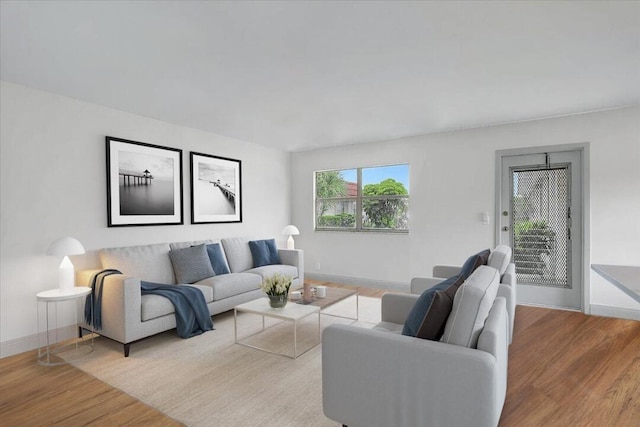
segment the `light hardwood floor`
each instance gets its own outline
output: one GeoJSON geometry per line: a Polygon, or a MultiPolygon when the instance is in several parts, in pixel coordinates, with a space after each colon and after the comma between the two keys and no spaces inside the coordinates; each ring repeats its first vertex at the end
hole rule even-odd
{"type": "MultiPolygon", "coordinates": [[[[500,426],[559,426],[640,426],[640,322],[590,316],[574,312],[519,306],[517,310],[514,340],[510,348],[508,389],[500,426]]],[[[28,352],[0,360],[0,425],[17,426],[61,425],[68,426],[92,425],[97,426],[178,426],[182,424],[103,382],[71,366],[44,367],[36,364],[36,352],[28,352]]],[[[381,297],[386,291],[377,289],[363,288],[312,281],[314,285],[321,284],[357,289],[362,296],[381,297]]]]}

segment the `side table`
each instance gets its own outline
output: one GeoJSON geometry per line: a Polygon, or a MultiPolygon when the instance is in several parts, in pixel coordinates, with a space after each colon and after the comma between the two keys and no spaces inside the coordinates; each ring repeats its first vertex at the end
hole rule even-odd
{"type": "MultiPolygon", "coordinates": [[[[45,305],[46,327],[46,346],[41,346],[39,341],[38,354],[38,362],[43,365],[50,366],[59,365],[69,363],[65,360],[57,361],[51,361],[51,356],[60,354],[75,349],[75,356],[83,356],[93,351],[93,339],[94,333],[90,334],[90,342],[78,338],[72,343],[54,347],[58,339],[52,341],[50,337],[53,332],[57,339],[58,326],[58,319],[57,304],[64,301],[75,301],[75,330],[78,331],[78,306],[84,307],[83,303],[86,296],[92,292],[91,287],[75,287],[70,289],[53,289],[41,292],[36,295],[38,304],[37,310],[38,334],[40,338],[41,332],[40,309],[41,302],[45,305]],[[53,331],[51,330],[50,319],[50,306],[53,304],[55,308],[55,319],[53,331]]],[[[80,316],[84,314],[84,309],[80,309],[80,316]]]]}

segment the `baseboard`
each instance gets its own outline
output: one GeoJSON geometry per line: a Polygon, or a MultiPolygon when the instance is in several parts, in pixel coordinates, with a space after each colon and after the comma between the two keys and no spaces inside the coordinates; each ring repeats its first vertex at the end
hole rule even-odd
{"type": "MultiPolygon", "coordinates": [[[[0,343],[0,358],[4,358],[28,351],[34,350],[38,348],[46,345],[46,332],[41,332],[41,333],[6,341],[0,343]]],[[[77,337],[78,330],[76,325],[69,325],[49,332],[52,344],[77,337]]]]}
{"type": "Polygon", "coordinates": [[[640,310],[628,309],[614,307],[602,305],[590,304],[590,314],[592,315],[617,318],[640,321],[640,310]]]}
{"type": "Polygon", "coordinates": [[[542,304],[528,303],[518,302],[517,305],[520,306],[543,308],[556,310],[560,310],[574,312],[584,313],[582,309],[578,309],[559,306],[550,305],[546,304],[542,304]]]}
{"type": "Polygon", "coordinates": [[[309,279],[313,280],[337,283],[365,287],[390,290],[395,291],[406,292],[410,292],[410,283],[395,282],[376,280],[351,277],[345,276],[331,275],[305,272],[305,277],[309,279]]]}

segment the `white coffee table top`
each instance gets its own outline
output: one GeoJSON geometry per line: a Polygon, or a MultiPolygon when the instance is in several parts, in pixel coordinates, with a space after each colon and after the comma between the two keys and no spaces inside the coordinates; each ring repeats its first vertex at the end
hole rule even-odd
{"type": "Polygon", "coordinates": [[[260,298],[234,307],[235,310],[245,312],[264,315],[275,318],[287,320],[297,320],[318,312],[321,311],[319,307],[308,305],[303,305],[290,302],[283,308],[272,308],[269,304],[269,298],[260,298]]]}

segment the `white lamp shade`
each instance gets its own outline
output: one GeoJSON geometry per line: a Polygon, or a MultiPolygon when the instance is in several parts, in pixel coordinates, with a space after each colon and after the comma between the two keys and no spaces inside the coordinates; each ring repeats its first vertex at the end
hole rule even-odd
{"type": "Polygon", "coordinates": [[[70,237],[63,237],[56,240],[48,247],[47,251],[47,255],[62,256],[84,254],[85,250],[83,246],[77,239],[70,237]]]}
{"type": "Polygon", "coordinates": [[[299,235],[300,233],[297,227],[293,225],[288,225],[282,230],[282,234],[285,235],[299,235]]]}
{"type": "Polygon", "coordinates": [[[282,230],[282,234],[286,235],[290,235],[287,241],[287,249],[295,249],[295,244],[294,240],[292,236],[295,235],[299,235],[300,233],[297,227],[293,225],[288,225],[282,230]]]}
{"type": "Polygon", "coordinates": [[[67,255],[73,255],[84,254],[85,250],[82,244],[77,239],[70,237],[64,237],[56,240],[47,248],[47,255],[58,256],[64,256],[59,267],[59,288],[65,290],[72,289],[75,285],[75,278],[73,265],[67,255]]]}

